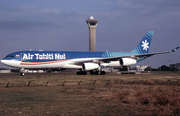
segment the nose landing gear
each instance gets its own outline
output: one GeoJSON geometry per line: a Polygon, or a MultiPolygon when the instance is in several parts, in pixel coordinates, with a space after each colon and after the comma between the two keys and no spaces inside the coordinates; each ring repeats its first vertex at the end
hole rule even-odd
{"type": "Polygon", "coordinates": [[[21,77],[22,76],[25,76],[24,68],[20,69],[21,74],[20,72],[21,77]]]}

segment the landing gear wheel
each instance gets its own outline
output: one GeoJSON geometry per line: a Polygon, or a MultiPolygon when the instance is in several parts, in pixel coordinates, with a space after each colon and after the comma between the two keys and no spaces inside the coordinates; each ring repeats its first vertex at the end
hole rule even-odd
{"type": "Polygon", "coordinates": [[[95,71],[91,70],[90,73],[92,75],[105,75],[107,73],[104,71],[95,71]]]}
{"type": "Polygon", "coordinates": [[[75,74],[80,75],[87,75],[87,72],[85,71],[79,71],[75,74]]]}
{"type": "Polygon", "coordinates": [[[23,72],[22,71],[20,75],[22,76],[25,76],[25,73],[23,72]]]}
{"type": "Polygon", "coordinates": [[[84,70],[83,75],[87,75],[87,72],[85,71],[84,70]]]}
{"type": "Polygon", "coordinates": [[[94,75],[94,71],[92,69],[90,72],[91,75],[94,75]]]}
{"type": "Polygon", "coordinates": [[[99,71],[95,71],[94,73],[95,75],[99,75],[99,71]]]}
{"type": "Polygon", "coordinates": [[[107,73],[105,71],[101,71],[100,73],[101,75],[105,75],[107,73]]]}

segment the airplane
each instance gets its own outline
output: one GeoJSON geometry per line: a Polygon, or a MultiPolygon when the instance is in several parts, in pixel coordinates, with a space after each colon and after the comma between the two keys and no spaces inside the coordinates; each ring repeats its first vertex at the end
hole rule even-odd
{"type": "Polygon", "coordinates": [[[102,71],[102,66],[107,67],[119,67],[133,65],[140,61],[141,61],[151,56],[159,54],[169,53],[176,52],[179,48],[180,47],[176,47],[175,49],[168,51],[161,52],[149,53],[151,42],[153,35],[154,31],[148,31],[138,45],[133,51],[129,52],[107,52],[109,51],[102,52],[98,52],[78,51],[21,51],[8,54],[6,57],[1,60],[2,63],[8,66],[13,67],[20,68],[20,72],[21,76],[25,76],[25,69],[36,69],[49,68],[54,69],[52,68],[69,69],[78,69],[77,74],[78,75],[86,75],[89,70],[91,75],[105,75],[106,71],[102,71]]]}

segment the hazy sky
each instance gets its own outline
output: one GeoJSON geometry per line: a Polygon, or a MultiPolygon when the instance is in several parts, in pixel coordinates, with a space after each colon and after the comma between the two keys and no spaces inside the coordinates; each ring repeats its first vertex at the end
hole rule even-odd
{"type": "MultiPolygon", "coordinates": [[[[85,20],[91,16],[100,21],[99,22],[97,27],[96,40],[96,51],[122,51],[127,52],[133,50],[139,43],[147,31],[155,31],[151,45],[150,52],[157,52],[170,50],[180,45],[180,0],[27,0],[0,0],[0,59],[13,52],[27,50],[45,50],[68,51],[89,51],[89,30],[85,20]]],[[[155,55],[137,64],[142,64],[147,63],[153,67],[159,67],[161,60],[161,64],[169,65],[169,63],[173,63],[180,62],[180,50],[172,54],[155,55]]],[[[7,67],[2,64],[0,62],[0,67],[7,67]]]]}

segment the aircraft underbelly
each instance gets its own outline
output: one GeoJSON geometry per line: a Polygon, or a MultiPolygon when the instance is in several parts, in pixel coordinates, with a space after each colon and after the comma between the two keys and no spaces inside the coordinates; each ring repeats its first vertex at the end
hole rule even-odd
{"type": "Polygon", "coordinates": [[[119,62],[120,61],[112,61],[109,63],[105,63],[101,64],[102,66],[109,67],[120,67],[121,66],[119,62]]]}
{"type": "Polygon", "coordinates": [[[73,65],[67,64],[65,65],[61,68],[74,69],[79,69],[83,67],[79,65],[73,65]]]}

